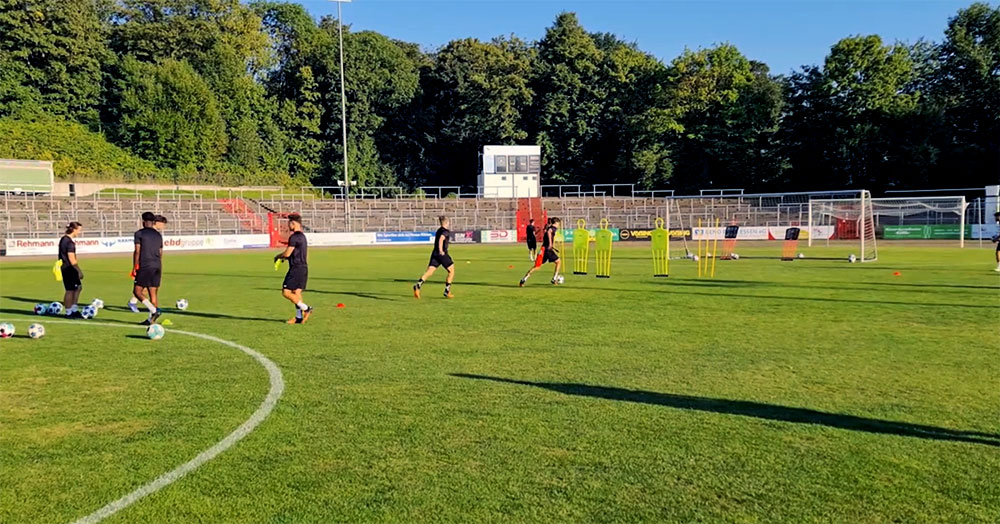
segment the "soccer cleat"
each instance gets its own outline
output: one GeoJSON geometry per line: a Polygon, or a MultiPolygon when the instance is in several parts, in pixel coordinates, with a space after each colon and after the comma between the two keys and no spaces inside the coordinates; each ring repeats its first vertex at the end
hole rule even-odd
{"type": "Polygon", "coordinates": [[[149,319],[149,320],[151,324],[156,323],[156,322],[161,315],[161,313],[159,309],[156,310],[156,311],[152,313],[149,319]]]}
{"type": "Polygon", "coordinates": [[[298,324],[302,323],[302,319],[295,317],[294,317],[285,322],[288,324],[298,324]]]}
{"type": "Polygon", "coordinates": [[[998,267],[993,270],[996,272],[1000,272],[1000,267],[998,267]]]}
{"type": "Polygon", "coordinates": [[[81,312],[79,311],[74,311],[74,312],[67,315],[66,314],[66,318],[71,319],[78,319],[83,318],[81,312]]]}
{"type": "Polygon", "coordinates": [[[526,280],[522,279],[521,279],[519,283],[519,287],[524,287],[526,280]]]}
{"type": "Polygon", "coordinates": [[[416,285],[414,285],[413,288],[414,297],[418,299],[420,298],[420,287],[416,285]]]}
{"type": "Polygon", "coordinates": [[[305,323],[309,318],[314,308],[310,307],[309,308],[303,311],[302,314],[302,318],[300,323],[305,323]]]}
{"type": "Polygon", "coordinates": [[[138,325],[147,326],[151,325],[150,319],[147,319],[143,321],[138,325]]]}
{"type": "Polygon", "coordinates": [[[443,294],[444,298],[454,298],[454,295],[449,291],[445,291],[443,294]]]}
{"type": "Polygon", "coordinates": [[[137,306],[137,304],[134,304],[130,302],[127,304],[132,313],[139,313],[140,311],[137,306]]]}

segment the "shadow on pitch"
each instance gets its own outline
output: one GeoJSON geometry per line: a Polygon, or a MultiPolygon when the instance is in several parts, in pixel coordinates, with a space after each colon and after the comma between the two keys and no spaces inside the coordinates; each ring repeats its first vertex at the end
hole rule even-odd
{"type": "MultiPolygon", "coordinates": [[[[312,289],[306,289],[303,294],[307,295],[312,293],[334,295],[352,296],[354,297],[374,300],[393,301],[397,301],[399,296],[400,295],[393,295],[377,293],[372,293],[345,291],[331,291],[312,289]]],[[[256,288],[254,289],[275,292],[275,288],[256,288]]]]}
{"type": "Polygon", "coordinates": [[[1000,447],[1000,435],[982,432],[958,430],[933,426],[892,421],[756,402],[664,393],[572,383],[556,383],[534,382],[474,374],[452,373],[453,377],[481,380],[536,387],[568,395],[638,403],[704,412],[751,417],[766,420],[804,424],[812,424],[847,430],[937,440],[965,442],[1000,447]]]}

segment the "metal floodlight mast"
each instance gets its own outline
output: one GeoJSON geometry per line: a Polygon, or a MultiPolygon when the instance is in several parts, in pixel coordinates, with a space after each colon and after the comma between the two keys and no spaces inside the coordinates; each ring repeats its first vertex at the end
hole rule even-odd
{"type": "Polygon", "coordinates": [[[347,141],[346,112],[346,99],[345,88],[343,36],[342,9],[342,3],[349,2],[353,0],[330,0],[337,3],[338,12],[339,52],[340,84],[342,123],[342,137],[344,184],[345,210],[346,227],[349,232],[351,230],[350,217],[349,193],[350,183],[348,168],[347,141]]]}

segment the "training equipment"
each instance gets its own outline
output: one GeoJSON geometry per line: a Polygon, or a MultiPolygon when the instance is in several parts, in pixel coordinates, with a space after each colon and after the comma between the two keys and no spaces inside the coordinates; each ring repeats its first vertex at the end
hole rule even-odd
{"type": "Polygon", "coordinates": [[[724,231],[724,236],[722,252],[720,258],[723,260],[728,260],[733,258],[733,251],[736,244],[740,225],[727,225],[724,231]]]}
{"type": "Polygon", "coordinates": [[[36,304],[33,310],[36,315],[46,315],[48,311],[48,305],[46,304],[36,304]]]}
{"type": "Polygon", "coordinates": [[[823,199],[810,199],[808,203],[808,213],[807,244],[812,247],[815,241],[826,239],[826,246],[833,240],[859,241],[860,247],[860,262],[868,262],[877,260],[877,245],[875,237],[875,218],[872,199],[869,191],[861,190],[857,198],[823,199]]]}
{"type": "Polygon", "coordinates": [[[152,324],[147,328],[146,333],[147,337],[152,340],[158,340],[163,338],[165,334],[165,330],[164,327],[158,324],[152,324]]]}
{"type": "Polygon", "coordinates": [[[84,319],[90,319],[94,318],[97,314],[97,308],[93,307],[92,305],[88,305],[81,310],[81,317],[84,319]]]}
{"type": "Polygon", "coordinates": [[[96,298],[92,301],[91,305],[95,307],[97,309],[103,309],[105,304],[104,305],[104,301],[98,298],[96,298]]]}
{"type": "Polygon", "coordinates": [[[795,258],[794,254],[797,248],[801,230],[796,227],[790,227],[786,229],[782,252],[782,256],[781,260],[786,261],[791,261],[795,258]]]}
{"type": "Polygon", "coordinates": [[[63,314],[64,310],[63,305],[59,302],[52,302],[48,307],[48,313],[46,314],[53,315],[59,315],[63,314]]]}
{"type": "Polygon", "coordinates": [[[600,228],[595,234],[595,250],[597,270],[596,274],[597,278],[611,278],[611,264],[613,240],[614,233],[608,228],[609,224],[609,220],[605,218],[600,220],[600,228]]]}
{"type": "Polygon", "coordinates": [[[559,284],[563,284],[565,280],[564,276],[562,275],[560,275],[556,277],[556,282],[559,284]]]}
{"type": "Polygon", "coordinates": [[[698,223],[697,250],[698,254],[693,258],[698,264],[697,276],[700,278],[704,277],[715,278],[716,259],[718,258],[718,232],[720,229],[720,219],[716,218],[713,229],[712,219],[708,219],[704,228],[702,224],[702,219],[698,218],[698,223]]]}
{"type": "Polygon", "coordinates": [[[40,324],[35,323],[30,325],[28,329],[28,334],[30,338],[35,339],[42,338],[45,334],[45,328],[40,324]]]}
{"type": "Polygon", "coordinates": [[[62,259],[57,259],[54,263],[52,269],[53,274],[56,281],[59,282],[63,281],[61,269],[62,265],[62,259]]]}
{"type": "Polygon", "coordinates": [[[573,231],[574,274],[579,275],[586,275],[588,267],[589,253],[590,231],[586,229],[586,221],[580,218],[577,222],[577,228],[573,231]]]}
{"type": "Polygon", "coordinates": [[[0,323],[0,338],[9,338],[13,336],[15,332],[15,329],[13,325],[9,323],[0,323]]]}
{"type": "Polygon", "coordinates": [[[283,260],[284,259],[279,258],[275,260],[274,265],[274,271],[278,271],[281,264],[282,264],[283,260]]]}
{"type": "Polygon", "coordinates": [[[669,231],[663,227],[665,221],[658,216],[655,220],[656,229],[653,230],[650,235],[652,247],[653,267],[653,277],[668,277],[670,252],[669,249],[669,231]]]}
{"type": "Polygon", "coordinates": [[[182,310],[182,311],[187,309],[188,307],[188,302],[187,300],[182,298],[176,301],[176,305],[177,309],[182,310]]]}

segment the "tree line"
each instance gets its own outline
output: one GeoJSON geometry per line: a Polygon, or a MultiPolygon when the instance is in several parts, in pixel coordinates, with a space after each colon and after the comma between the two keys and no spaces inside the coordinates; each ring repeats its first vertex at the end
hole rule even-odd
{"type": "MultiPolygon", "coordinates": [[[[344,30],[349,175],[362,186],[474,185],[479,151],[486,144],[541,144],[543,183],[634,183],[646,188],[744,188],[752,190],[983,186],[1000,178],[1000,9],[976,2],[947,20],[943,42],[886,43],[877,35],[849,36],[834,44],[821,65],[807,65],[787,75],[776,75],[729,43],[686,52],[666,63],[613,34],[588,32],[573,13],[561,13],[537,43],[506,35],[486,42],[471,38],[455,40],[432,52],[372,31],[344,30]]],[[[342,178],[338,23],[335,18],[314,19],[300,4],[227,0],[0,0],[0,156],[57,159],[61,176],[160,178],[239,184],[268,183],[334,185],[342,178]]]]}

